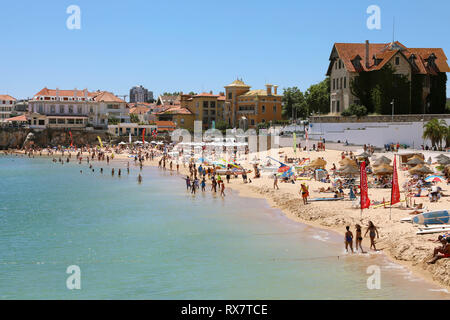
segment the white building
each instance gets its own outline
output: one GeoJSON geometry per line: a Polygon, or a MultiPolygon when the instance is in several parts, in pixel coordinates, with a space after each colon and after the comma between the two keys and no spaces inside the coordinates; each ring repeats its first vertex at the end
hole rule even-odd
{"type": "Polygon", "coordinates": [[[0,95],[0,122],[2,122],[6,119],[10,118],[11,114],[14,110],[15,102],[16,104],[16,99],[9,95],[0,95]]]}
{"type": "Polygon", "coordinates": [[[31,118],[30,126],[33,128],[83,128],[90,126],[106,129],[108,124],[108,120],[116,119],[120,122],[129,122],[129,117],[126,102],[109,92],[105,91],[90,92],[86,89],[82,90],[65,90],[44,88],[40,91],[29,101],[28,108],[31,118]]]}

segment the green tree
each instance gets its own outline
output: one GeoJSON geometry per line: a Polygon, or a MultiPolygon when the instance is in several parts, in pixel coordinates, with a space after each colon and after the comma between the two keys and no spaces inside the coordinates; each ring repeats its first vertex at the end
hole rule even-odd
{"type": "Polygon", "coordinates": [[[284,118],[296,118],[300,117],[304,118],[309,115],[309,111],[306,104],[304,96],[300,89],[297,87],[290,87],[284,89],[283,98],[282,97],[283,105],[282,114],[284,118]]]}
{"type": "Polygon", "coordinates": [[[130,121],[133,123],[139,123],[140,121],[138,115],[134,114],[130,114],[130,121]]]}
{"type": "Polygon", "coordinates": [[[340,114],[345,117],[351,116],[355,116],[358,118],[360,118],[367,115],[368,113],[368,111],[366,107],[364,106],[353,104],[352,104],[345,110],[340,114]]]}
{"type": "Polygon", "coordinates": [[[120,120],[119,119],[112,116],[113,117],[109,117],[108,120],[108,124],[115,125],[119,124],[120,120]]]}
{"type": "Polygon", "coordinates": [[[328,77],[319,83],[310,86],[304,95],[307,107],[307,111],[316,113],[325,114],[329,113],[330,107],[330,81],[329,77],[328,77]]]}
{"type": "Polygon", "coordinates": [[[435,146],[441,148],[442,146],[442,140],[445,139],[447,140],[448,132],[448,128],[445,121],[444,120],[432,119],[424,125],[424,129],[423,136],[424,139],[429,139],[431,142],[433,148],[435,146]]]}

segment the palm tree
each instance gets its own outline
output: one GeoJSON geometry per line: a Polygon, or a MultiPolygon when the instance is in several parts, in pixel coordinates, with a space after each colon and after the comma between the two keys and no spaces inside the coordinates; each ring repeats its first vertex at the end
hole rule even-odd
{"type": "Polygon", "coordinates": [[[431,141],[432,147],[436,146],[437,147],[441,147],[442,145],[442,139],[447,138],[447,134],[448,130],[446,122],[444,120],[432,119],[424,125],[424,129],[423,136],[424,139],[428,139],[431,141]]]}

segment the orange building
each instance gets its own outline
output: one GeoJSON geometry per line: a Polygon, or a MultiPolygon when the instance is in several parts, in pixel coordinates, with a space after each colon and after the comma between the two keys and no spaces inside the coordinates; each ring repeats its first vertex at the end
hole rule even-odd
{"type": "Polygon", "coordinates": [[[229,126],[234,127],[239,127],[239,125],[242,120],[246,122],[249,128],[254,128],[260,123],[265,123],[282,119],[282,96],[277,94],[278,86],[269,84],[266,85],[266,90],[250,90],[251,86],[247,85],[241,80],[238,79],[229,85],[225,86],[225,96],[224,117],[229,126]]]}
{"type": "Polygon", "coordinates": [[[203,129],[208,129],[213,127],[213,122],[223,121],[223,111],[225,102],[225,98],[223,93],[216,95],[211,92],[209,93],[204,93],[193,95],[182,94],[180,103],[182,108],[187,108],[194,116],[195,121],[202,121],[203,129]]]}

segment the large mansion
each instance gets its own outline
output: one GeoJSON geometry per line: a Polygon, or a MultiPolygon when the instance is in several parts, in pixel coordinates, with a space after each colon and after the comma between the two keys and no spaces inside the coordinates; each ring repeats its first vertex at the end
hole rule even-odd
{"type": "Polygon", "coordinates": [[[327,74],[330,78],[330,112],[333,114],[338,114],[353,104],[360,104],[359,99],[352,94],[350,87],[353,79],[363,72],[372,72],[380,70],[387,64],[391,65],[395,71],[395,74],[400,74],[406,76],[410,82],[413,75],[423,75],[424,79],[422,83],[422,106],[427,104],[432,87],[432,78],[446,72],[450,71],[444,51],[440,48],[408,48],[398,42],[386,43],[370,43],[367,40],[366,43],[335,43],[329,58],[330,62],[327,74]]]}

